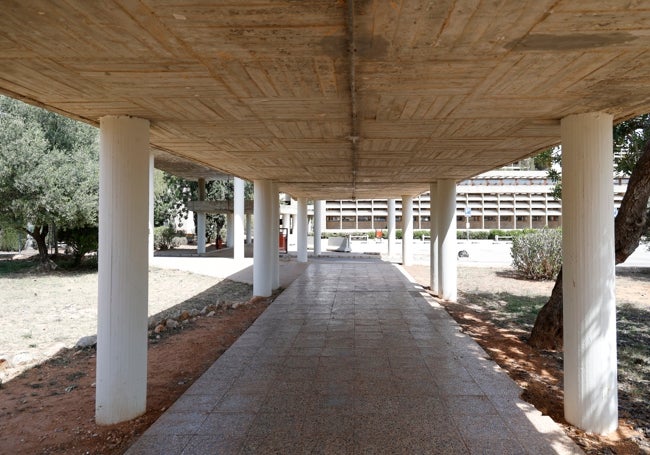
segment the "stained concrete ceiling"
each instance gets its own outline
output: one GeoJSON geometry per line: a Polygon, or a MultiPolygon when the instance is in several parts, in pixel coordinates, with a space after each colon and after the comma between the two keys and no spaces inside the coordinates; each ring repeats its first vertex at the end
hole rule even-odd
{"type": "Polygon", "coordinates": [[[559,142],[559,121],[568,114],[605,110],[619,120],[650,111],[650,2],[629,0],[375,0],[267,0],[263,1],[165,0],[43,1],[3,0],[0,18],[0,92],[96,124],[103,115],[131,115],[150,119],[152,147],[218,171],[249,179],[275,179],[283,190],[295,195],[336,198],[397,196],[425,192],[430,181],[443,178],[462,179],[521,158],[559,142]]]}

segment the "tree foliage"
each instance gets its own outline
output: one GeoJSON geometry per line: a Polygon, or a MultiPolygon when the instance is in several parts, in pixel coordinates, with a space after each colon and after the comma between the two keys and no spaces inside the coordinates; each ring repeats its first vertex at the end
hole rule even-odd
{"type": "MultiPolygon", "coordinates": [[[[199,199],[198,182],[185,179],[160,171],[155,181],[155,205],[154,222],[155,226],[169,226],[182,227],[183,222],[189,217],[188,202],[199,199]]],[[[226,200],[232,200],[234,196],[234,184],[232,180],[215,180],[206,182],[206,195],[205,200],[211,201],[226,200]]],[[[227,218],[222,214],[206,214],[206,236],[208,240],[216,238],[224,227],[227,218]]],[[[245,199],[251,200],[253,196],[253,184],[246,181],[245,192],[245,199]]]]}
{"type": "Polygon", "coordinates": [[[97,225],[98,205],[98,137],[96,129],[53,113],[4,97],[0,97],[0,225],[14,227],[27,232],[36,240],[43,265],[48,263],[46,240],[50,224],[62,228],[75,228],[97,225]]]}

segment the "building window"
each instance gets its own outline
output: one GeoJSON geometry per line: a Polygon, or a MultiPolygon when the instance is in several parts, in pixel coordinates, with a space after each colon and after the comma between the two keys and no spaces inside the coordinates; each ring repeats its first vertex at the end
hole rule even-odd
{"type": "Polygon", "coordinates": [[[549,216],[548,219],[550,221],[559,221],[559,217],[557,216],[549,216]]]}
{"type": "Polygon", "coordinates": [[[425,222],[429,222],[430,220],[430,216],[422,216],[421,219],[421,221],[425,222]]]}
{"type": "Polygon", "coordinates": [[[487,216],[483,218],[486,220],[484,221],[496,221],[496,217],[494,216],[487,216]]]}
{"type": "Polygon", "coordinates": [[[375,222],[385,222],[387,221],[387,217],[383,216],[375,216],[374,219],[375,222]]]}
{"type": "Polygon", "coordinates": [[[355,221],[355,217],[351,216],[343,216],[342,219],[343,222],[353,222],[355,221]]]}
{"type": "Polygon", "coordinates": [[[400,222],[402,221],[402,217],[400,216],[396,216],[396,222],[400,222]]]}
{"type": "Polygon", "coordinates": [[[369,222],[371,221],[371,217],[369,216],[358,216],[357,219],[360,222],[369,222]]]}
{"type": "Polygon", "coordinates": [[[338,216],[328,216],[327,219],[327,221],[333,222],[337,222],[340,221],[340,217],[338,216]]]}
{"type": "Polygon", "coordinates": [[[502,216],[501,219],[503,221],[511,221],[511,216],[502,216]]]}
{"type": "Polygon", "coordinates": [[[524,216],[517,216],[517,220],[518,222],[522,222],[526,220],[526,217],[524,216]]]}
{"type": "Polygon", "coordinates": [[[542,220],[540,219],[543,217],[539,216],[533,216],[532,219],[534,222],[538,222],[542,220]]]}

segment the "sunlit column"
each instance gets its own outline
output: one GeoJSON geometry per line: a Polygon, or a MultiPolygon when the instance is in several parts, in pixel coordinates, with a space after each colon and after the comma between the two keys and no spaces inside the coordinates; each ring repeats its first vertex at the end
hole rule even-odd
{"type": "Polygon", "coordinates": [[[388,199],[387,203],[388,215],[387,219],[388,239],[388,255],[389,257],[395,254],[396,235],[395,234],[396,227],[395,216],[395,199],[388,199]]]}
{"type": "Polygon", "coordinates": [[[412,265],[413,261],[413,197],[404,195],[402,198],[402,220],[403,224],[402,235],[402,264],[406,266],[412,265]]]}
{"type": "Polygon", "coordinates": [[[434,295],[439,295],[439,253],[438,230],[439,211],[438,208],[438,189],[436,181],[430,184],[430,286],[431,290],[434,295]]]}
{"type": "Polygon", "coordinates": [[[612,133],[612,116],[604,113],[589,113],[563,118],[561,124],[563,180],[562,199],[563,264],[564,362],[565,416],[567,421],[589,432],[608,433],[616,429],[618,421],[615,283],[613,174],[612,133]]]}
{"type": "Polygon", "coordinates": [[[149,120],[124,116],[109,116],[100,118],[100,161],[98,283],[98,330],[96,384],[96,420],[98,424],[111,424],[132,419],[146,412],[147,364],[148,255],[147,230],[148,232],[150,158],[149,151],[149,120]]]}
{"type": "Polygon", "coordinates": [[[272,291],[271,266],[271,249],[270,247],[272,230],[270,224],[271,207],[270,206],[271,182],[267,180],[254,180],[254,237],[253,296],[267,297],[271,295],[272,291]]]}
{"type": "Polygon", "coordinates": [[[307,262],[308,260],[307,242],[308,238],[307,198],[303,197],[298,197],[297,218],[297,258],[298,262],[307,262]]]}
{"type": "Polygon", "coordinates": [[[442,299],[450,301],[456,301],[457,297],[457,248],[456,225],[456,182],[453,180],[439,180],[437,183],[437,209],[439,216],[438,223],[439,271],[439,295],[442,299]]]}
{"type": "Polygon", "coordinates": [[[244,259],[244,208],[245,202],[244,197],[245,181],[237,177],[234,177],[233,218],[233,259],[244,259]]]}

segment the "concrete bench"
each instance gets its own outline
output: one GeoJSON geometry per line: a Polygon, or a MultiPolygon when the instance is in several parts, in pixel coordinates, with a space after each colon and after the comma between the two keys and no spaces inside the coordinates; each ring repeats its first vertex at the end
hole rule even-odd
{"type": "Polygon", "coordinates": [[[501,240],[512,240],[512,236],[503,236],[495,235],[495,241],[497,242],[501,240]]]}
{"type": "Polygon", "coordinates": [[[422,241],[423,243],[428,242],[430,242],[430,236],[424,235],[422,237],[422,241]]]}
{"type": "Polygon", "coordinates": [[[358,241],[367,242],[369,237],[367,236],[369,235],[351,235],[350,237],[350,241],[358,241]]]}

